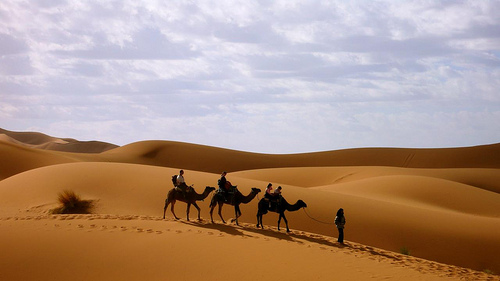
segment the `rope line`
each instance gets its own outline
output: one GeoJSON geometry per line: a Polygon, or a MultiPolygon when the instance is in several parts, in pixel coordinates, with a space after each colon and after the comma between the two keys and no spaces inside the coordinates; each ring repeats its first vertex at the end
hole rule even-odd
{"type": "Polygon", "coordinates": [[[307,208],[302,208],[307,216],[311,219],[317,222],[325,224],[333,225],[335,223],[326,222],[318,220],[309,215],[306,209],[307,208]]]}

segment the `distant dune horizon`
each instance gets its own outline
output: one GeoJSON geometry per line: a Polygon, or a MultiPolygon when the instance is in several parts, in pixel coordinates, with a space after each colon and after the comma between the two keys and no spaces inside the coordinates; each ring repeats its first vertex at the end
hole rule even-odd
{"type": "MultiPolygon", "coordinates": [[[[36,132],[16,132],[0,129],[0,154],[3,160],[0,165],[0,239],[10,243],[6,250],[12,257],[0,257],[1,271],[8,276],[15,276],[16,261],[28,259],[36,264],[33,274],[25,276],[32,279],[53,266],[43,260],[60,260],[57,255],[67,250],[67,244],[98,245],[115,250],[112,240],[127,244],[122,250],[131,255],[139,245],[153,241],[163,250],[172,249],[171,255],[183,256],[182,248],[203,242],[219,246],[210,249],[215,253],[227,255],[232,246],[240,248],[235,258],[258,261],[260,253],[251,250],[261,244],[283,252],[296,251],[326,266],[342,256],[350,257],[344,262],[338,261],[347,271],[344,280],[383,279],[390,278],[412,280],[499,280],[500,264],[498,257],[500,243],[500,143],[468,147],[423,149],[407,148],[359,148],[295,154],[267,154],[239,151],[209,146],[163,140],[142,141],[120,146],[98,141],[84,142],[69,138],[59,138],[36,132]],[[174,220],[169,206],[163,221],[163,207],[167,192],[174,187],[169,179],[181,169],[185,171],[186,182],[200,194],[206,186],[216,187],[221,171],[228,171],[227,177],[245,196],[254,187],[262,190],[250,203],[241,205],[240,227],[231,223],[223,224],[215,210],[214,215],[215,224],[210,223],[209,204],[213,194],[198,203],[203,221],[196,223],[197,210],[191,207],[190,222],[186,222],[186,203],[177,201],[175,211],[180,220],[174,220]],[[283,187],[283,197],[292,204],[300,200],[307,202],[307,208],[285,213],[292,232],[287,234],[277,231],[277,213],[270,213],[263,216],[264,230],[256,228],[257,205],[268,183],[283,187]],[[54,216],[49,213],[57,204],[57,194],[63,190],[70,190],[96,203],[92,215],[54,216]],[[332,221],[338,208],[344,208],[346,215],[346,247],[339,247],[335,239],[338,234],[332,221]],[[44,230],[39,239],[54,248],[52,255],[34,241],[28,242],[23,233],[38,230],[44,230]],[[20,254],[13,249],[27,243],[41,252],[20,254]],[[125,242],[133,237],[137,239],[137,244],[125,242]],[[58,237],[65,243],[56,243],[52,236],[58,237]],[[63,230],[69,231],[66,239],[61,236],[63,230]],[[176,239],[173,232],[186,239],[176,239]],[[43,222],[58,226],[49,228],[43,222]],[[252,243],[244,242],[253,237],[252,243]]],[[[199,257],[188,257],[193,267],[211,271],[203,265],[204,260],[214,260],[209,251],[195,251],[199,257]]],[[[105,256],[118,259],[121,266],[127,267],[127,262],[114,253],[103,254],[90,248],[83,255],[86,259],[95,260],[105,256]]],[[[120,279],[115,269],[91,263],[94,269],[111,279],[120,279]]],[[[145,260],[166,261],[179,266],[175,259],[161,256],[161,250],[145,256],[145,260]]],[[[244,280],[259,278],[255,273],[241,274],[241,267],[236,266],[228,271],[244,280]]],[[[225,204],[221,215],[228,221],[234,217],[234,208],[225,204]]],[[[301,261],[285,258],[288,268],[301,267],[301,261]]],[[[307,267],[303,272],[291,271],[283,276],[293,279],[291,274],[307,276],[307,267]]],[[[131,267],[145,265],[143,260],[133,259],[131,267]]],[[[151,275],[160,274],[161,269],[152,269],[151,275]]],[[[61,280],[68,275],[62,273],[55,280],[61,280]]],[[[78,270],[82,272],[86,270],[82,265],[78,270]]]]}

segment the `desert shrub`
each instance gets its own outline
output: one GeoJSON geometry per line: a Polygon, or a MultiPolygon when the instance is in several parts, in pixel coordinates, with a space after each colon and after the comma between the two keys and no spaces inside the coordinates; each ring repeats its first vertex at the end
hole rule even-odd
{"type": "Polygon", "coordinates": [[[400,249],[400,253],[404,255],[408,255],[409,257],[410,253],[410,250],[405,246],[404,246],[400,249]]]}
{"type": "Polygon", "coordinates": [[[78,195],[73,191],[69,190],[65,190],[58,194],[58,201],[61,205],[57,208],[53,209],[51,213],[56,214],[87,214],[91,213],[92,205],[92,201],[88,200],[82,200],[79,195],[78,195]]]}
{"type": "Polygon", "coordinates": [[[484,269],[483,272],[487,274],[494,275],[495,275],[495,271],[494,273],[493,271],[488,269],[484,269]]]}

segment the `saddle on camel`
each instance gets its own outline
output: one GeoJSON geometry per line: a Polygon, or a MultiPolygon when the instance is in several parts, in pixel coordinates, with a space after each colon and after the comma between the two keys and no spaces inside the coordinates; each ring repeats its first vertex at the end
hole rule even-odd
{"type": "Polygon", "coordinates": [[[232,202],[234,199],[234,195],[236,194],[237,190],[237,186],[232,186],[232,184],[228,181],[227,180],[222,190],[221,186],[218,190],[217,189],[216,195],[223,199],[225,203],[232,203],[232,202]]]}
{"type": "Polygon", "coordinates": [[[177,175],[173,175],[172,177],[172,181],[174,186],[174,190],[179,193],[186,197],[186,193],[190,192],[193,190],[192,186],[187,186],[185,183],[177,184],[177,175]]]}
{"type": "Polygon", "coordinates": [[[269,194],[265,194],[267,195],[263,198],[268,203],[269,207],[268,206],[269,211],[276,212],[281,204],[282,199],[282,195],[281,194],[277,195],[266,196],[269,194]]]}
{"type": "Polygon", "coordinates": [[[279,186],[273,191],[272,187],[272,183],[269,183],[266,189],[266,192],[264,197],[264,201],[268,203],[268,208],[269,210],[274,212],[278,209],[282,199],[281,191],[283,187],[279,186]]]}

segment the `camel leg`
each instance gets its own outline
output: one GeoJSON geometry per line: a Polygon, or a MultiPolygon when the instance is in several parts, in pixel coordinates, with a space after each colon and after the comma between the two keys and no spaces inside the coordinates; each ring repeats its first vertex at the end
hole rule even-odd
{"type": "Polygon", "coordinates": [[[259,227],[259,226],[263,229],[264,229],[262,219],[263,219],[263,215],[262,213],[258,213],[257,216],[258,224],[257,222],[257,227],[259,227]]]}
{"type": "Polygon", "coordinates": [[[191,203],[187,203],[187,208],[186,212],[187,216],[187,221],[189,221],[189,217],[190,207],[191,203]]]}
{"type": "Polygon", "coordinates": [[[279,224],[281,220],[282,217],[285,222],[287,231],[288,232],[290,232],[288,225],[288,222],[284,213],[280,213],[278,224],[278,231],[279,229],[279,224]]]}
{"type": "Polygon", "coordinates": [[[166,210],[169,204],[168,197],[165,201],[164,212],[163,219],[165,219],[166,210]]]}
{"type": "Polygon", "coordinates": [[[280,231],[280,225],[281,219],[282,217],[280,212],[278,221],[278,225],[277,228],[278,226],[278,231],[280,231]]]}
{"type": "Polygon", "coordinates": [[[174,208],[175,202],[174,200],[171,204],[171,211],[174,216],[174,218],[178,220],[179,219],[176,215],[174,211],[174,208]]]}
{"type": "Polygon", "coordinates": [[[235,205],[235,219],[234,219],[230,222],[236,222],[236,226],[237,224],[239,227],[238,221],[238,217],[241,216],[241,212],[239,206],[240,205],[235,205]]]}
{"type": "Polygon", "coordinates": [[[226,223],[222,216],[222,211],[221,213],[222,209],[223,203],[220,202],[219,205],[218,213],[220,217],[224,224],[226,223]]]}
{"type": "Polygon", "coordinates": [[[214,223],[213,218],[213,211],[215,207],[215,205],[212,205],[210,208],[210,212],[211,222],[214,223]]]}
{"type": "Polygon", "coordinates": [[[242,215],[241,210],[238,204],[237,211],[237,218],[238,218],[242,215]]]}
{"type": "Polygon", "coordinates": [[[199,206],[198,206],[196,202],[194,202],[192,203],[195,208],[197,209],[198,213],[198,220],[201,221],[200,212],[201,211],[199,206]]]}

